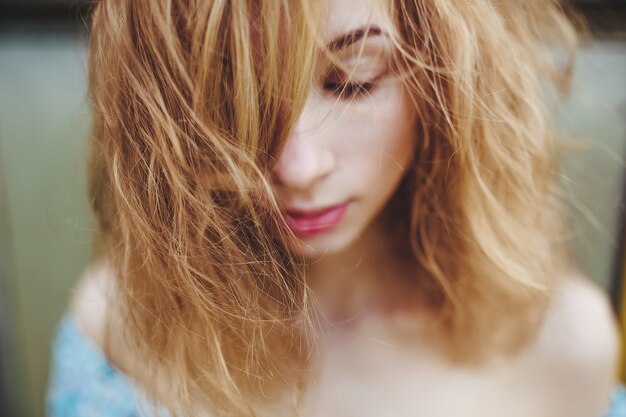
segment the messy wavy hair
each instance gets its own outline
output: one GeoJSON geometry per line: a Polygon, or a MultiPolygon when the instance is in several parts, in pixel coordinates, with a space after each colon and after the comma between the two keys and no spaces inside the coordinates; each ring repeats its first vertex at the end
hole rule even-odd
{"type": "MultiPolygon", "coordinates": [[[[317,56],[325,52],[318,27],[325,11],[323,3],[309,0],[245,1],[205,0],[104,0],[94,7],[89,52],[89,91],[94,117],[90,147],[90,197],[99,225],[97,256],[106,258],[113,269],[120,297],[117,311],[123,319],[124,338],[140,362],[144,390],[176,413],[188,415],[201,403],[230,415],[255,415],[257,404],[286,397],[297,399],[306,379],[315,309],[308,295],[303,260],[288,250],[293,236],[285,228],[269,181],[271,169],[303,107],[313,79],[317,56]],[[165,378],[168,383],[164,391],[153,381],[165,378]]],[[[421,272],[415,276],[415,290],[427,307],[439,340],[452,360],[473,361],[516,350],[533,338],[558,279],[569,263],[563,242],[562,202],[557,182],[556,136],[551,127],[545,94],[565,81],[569,65],[554,58],[574,50],[575,34],[558,4],[551,0],[390,0],[383,3],[390,25],[387,35],[394,41],[394,70],[409,90],[419,114],[415,160],[390,204],[398,220],[398,239],[405,239],[421,272]]]]}

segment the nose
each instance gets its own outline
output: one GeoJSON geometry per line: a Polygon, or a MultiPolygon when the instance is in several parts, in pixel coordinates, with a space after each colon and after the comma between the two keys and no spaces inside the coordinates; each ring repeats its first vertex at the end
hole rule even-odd
{"type": "Polygon", "coordinates": [[[321,117],[317,116],[309,100],[279,157],[274,169],[274,176],[278,184],[295,191],[305,191],[310,189],[326,177],[333,169],[335,165],[335,159],[328,143],[327,131],[321,117]]]}

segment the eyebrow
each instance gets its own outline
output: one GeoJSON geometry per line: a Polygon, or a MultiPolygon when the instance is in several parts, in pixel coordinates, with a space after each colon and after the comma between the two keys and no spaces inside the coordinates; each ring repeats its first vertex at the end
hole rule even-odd
{"type": "Polygon", "coordinates": [[[340,36],[330,42],[327,46],[330,51],[337,51],[342,49],[357,42],[362,39],[366,37],[373,36],[378,36],[382,34],[381,29],[376,26],[369,27],[365,27],[359,28],[346,34],[340,36]]]}

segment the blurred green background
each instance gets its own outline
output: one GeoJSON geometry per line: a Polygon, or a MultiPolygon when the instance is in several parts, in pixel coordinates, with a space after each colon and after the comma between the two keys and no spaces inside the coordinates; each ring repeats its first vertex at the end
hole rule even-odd
{"type": "MultiPolygon", "coordinates": [[[[5,408],[0,410],[0,416],[43,416],[43,400],[47,382],[51,339],[76,279],[88,262],[93,225],[87,206],[85,187],[85,151],[90,118],[86,95],[85,57],[87,34],[75,28],[14,25],[0,29],[0,322],[1,398],[5,408]]],[[[563,158],[566,169],[563,181],[573,193],[577,220],[571,233],[573,246],[580,269],[604,288],[609,288],[617,246],[620,218],[623,214],[622,193],[626,136],[626,39],[620,32],[588,42],[580,51],[572,95],[561,107],[559,118],[563,131],[574,138],[584,140],[578,150],[565,152],[563,158]]]]}
{"type": "Polygon", "coordinates": [[[4,281],[5,293],[2,302],[10,323],[9,330],[11,358],[5,361],[12,367],[8,385],[13,385],[17,416],[43,416],[42,398],[46,384],[51,338],[76,278],[88,260],[90,251],[91,225],[85,192],[85,147],[89,124],[89,109],[85,101],[85,46],[83,40],[70,33],[48,33],[34,34],[17,32],[0,36],[0,215],[2,249],[0,273],[4,281]]]}

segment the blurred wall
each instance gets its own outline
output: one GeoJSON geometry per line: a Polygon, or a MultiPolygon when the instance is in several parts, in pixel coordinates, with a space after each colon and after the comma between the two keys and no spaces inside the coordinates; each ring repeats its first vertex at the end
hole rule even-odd
{"type": "Polygon", "coordinates": [[[624,179],[624,162],[626,155],[626,37],[599,40],[583,45],[578,59],[570,97],[562,105],[559,112],[560,127],[568,139],[563,150],[563,160],[565,171],[563,182],[571,193],[572,205],[576,220],[571,231],[572,246],[576,261],[581,270],[605,288],[609,287],[615,254],[618,249],[618,220],[624,213],[622,190],[624,179]]]}
{"type": "MultiPolygon", "coordinates": [[[[43,399],[47,378],[51,340],[55,325],[63,312],[74,281],[88,261],[92,226],[85,194],[85,146],[89,123],[89,109],[85,102],[85,38],[73,32],[25,32],[20,30],[0,32],[0,240],[0,279],[4,279],[5,305],[9,320],[11,380],[18,399],[18,416],[43,416],[43,399]]],[[[579,268],[603,287],[608,285],[615,244],[615,236],[623,173],[626,132],[624,118],[626,59],[626,43],[622,40],[597,41],[581,51],[572,97],[562,108],[560,118],[564,131],[585,141],[578,151],[565,151],[564,160],[567,170],[564,180],[576,198],[577,220],[571,232],[579,268]]]]}
{"type": "Polygon", "coordinates": [[[0,267],[6,278],[8,313],[10,319],[15,377],[12,381],[17,391],[17,406],[20,416],[43,416],[43,395],[47,380],[51,338],[77,275],[87,262],[90,248],[91,227],[85,192],[85,144],[89,123],[89,110],[85,103],[85,49],[83,41],[73,33],[49,33],[37,34],[17,32],[0,36],[0,163],[0,201],[4,207],[0,221],[8,226],[0,238],[8,242],[0,246],[8,252],[2,258],[8,261],[0,267]]]}

